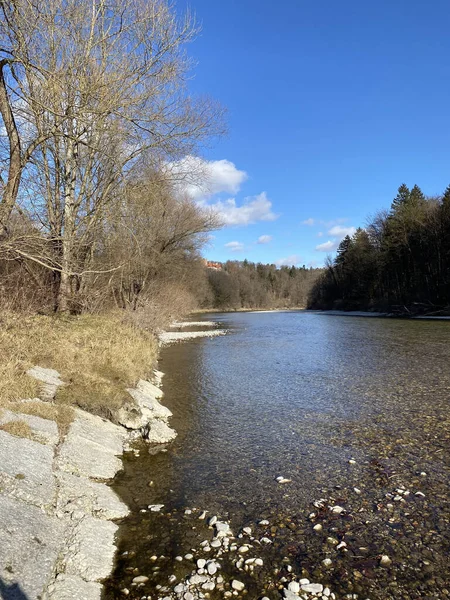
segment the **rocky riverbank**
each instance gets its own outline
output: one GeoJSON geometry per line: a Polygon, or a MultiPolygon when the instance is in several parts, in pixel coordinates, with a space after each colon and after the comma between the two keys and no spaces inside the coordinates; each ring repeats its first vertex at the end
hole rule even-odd
{"type": "Polygon", "coordinates": [[[56,421],[27,414],[27,402],[48,407],[62,381],[58,372],[36,366],[27,373],[40,381],[42,388],[41,397],[16,403],[15,411],[3,410],[0,416],[0,560],[0,599],[5,600],[100,600],[103,588],[101,581],[111,573],[116,550],[115,539],[118,526],[115,521],[128,515],[128,509],[108,484],[122,466],[121,455],[135,439],[143,437],[152,443],[167,443],[177,435],[167,424],[172,413],[158,402],[162,395],[160,388],[162,373],[155,371],[153,382],[140,380],[136,388],[128,390],[134,401],[125,405],[118,414],[116,424],[78,409],[74,409],[74,417],[65,434],[60,433],[56,421]],[[22,437],[24,426],[27,437],[22,437]]]}

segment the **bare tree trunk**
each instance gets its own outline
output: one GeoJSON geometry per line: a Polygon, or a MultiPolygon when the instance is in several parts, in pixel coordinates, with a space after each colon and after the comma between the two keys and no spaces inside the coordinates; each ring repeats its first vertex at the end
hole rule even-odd
{"type": "Polygon", "coordinates": [[[10,103],[3,71],[6,61],[0,61],[0,111],[5,127],[9,141],[9,168],[7,181],[3,191],[3,195],[0,201],[0,226],[1,230],[0,234],[7,231],[7,224],[12,211],[15,205],[18,193],[22,170],[21,149],[20,140],[16,124],[10,103]]]}
{"type": "Polygon", "coordinates": [[[76,161],[76,143],[72,140],[68,140],[68,145],[65,166],[65,185],[64,218],[64,224],[62,236],[62,247],[61,272],[57,304],[57,312],[68,312],[71,310],[72,280],[74,253],[75,219],[75,193],[76,171],[75,165],[76,161]]]}

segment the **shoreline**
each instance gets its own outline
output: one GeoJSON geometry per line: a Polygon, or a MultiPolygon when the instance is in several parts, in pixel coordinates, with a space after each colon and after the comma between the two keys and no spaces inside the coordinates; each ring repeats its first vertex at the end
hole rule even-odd
{"type": "MultiPolygon", "coordinates": [[[[125,451],[133,451],[132,442],[143,437],[150,443],[163,444],[173,440],[177,433],[169,427],[168,420],[172,413],[159,402],[163,395],[160,387],[163,374],[155,370],[153,382],[140,380],[135,388],[127,390],[134,401],[119,411],[117,418],[120,425],[77,408],[66,435],[60,435],[55,421],[14,411],[2,410],[0,422],[2,426],[25,420],[33,434],[33,440],[0,429],[0,520],[0,598],[26,598],[30,600],[66,600],[71,599],[100,600],[103,593],[103,581],[111,575],[115,564],[117,548],[116,544],[117,522],[129,514],[129,510],[109,485],[123,467],[122,458],[125,451]]],[[[35,367],[28,372],[41,383],[43,399],[35,398],[32,402],[47,405],[59,386],[64,384],[55,370],[35,367]]]]}

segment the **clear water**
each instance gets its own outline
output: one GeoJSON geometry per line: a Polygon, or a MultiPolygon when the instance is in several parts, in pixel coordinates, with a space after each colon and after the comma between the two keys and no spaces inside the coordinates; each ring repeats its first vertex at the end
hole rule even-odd
{"type": "MultiPolygon", "coordinates": [[[[397,581],[394,598],[422,598],[441,586],[439,598],[448,574],[449,508],[447,487],[449,483],[450,322],[416,321],[334,316],[300,312],[216,314],[213,318],[230,331],[225,337],[192,340],[163,349],[158,367],[164,372],[164,403],[175,413],[171,423],[179,435],[164,453],[150,454],[143,447],[139,457],[130,456],[114,486],[134,511],[121,527],[121,550],[136,552],[132,559],[121,560],[108,588],[108,598],[120,597],[118,590],[129,583],[133,567],[145,571],[150,554],[165,554],[167,560],[148,585],[147,592],[174,572],[173,556],[186,553],[204,532],[193,530],[183,509],[195,507],[231,520],[234,531],[267,517],[276,528],[270,559],[271,565],[281,564],[287,554],[296,572],[328,578],[338,592],[359,590],[376,598],[390,598],[386,587],[397,581]],[[347,566],[348,556],[336,559],[339,571],[325,574],[316,568],[326,554],[322,541],[313,536],[307,516],[314,500],[334,494],[352,510],[374,511],[372,528],[357,525],[357,517],[344,527],[355,527],[355,540],[370,550],[356,588],[352,588],[356,563],[347,566]],[[409,508],[419,525],[410,528],[409,516],[398,515],[398,527],[391,527],[388,518],[378,522],[377,504],[388,493],[399,486],[426,493],[426,507],[414,495],[409,508]],[[373,568],[382,552],[398,558],[399,571],[389,574],[373,568]],[[150,515],[138,512],[148,504],[164,503],[164,515],[150,515]],[[430,542],[417,548],[417,540],[431,530],[438,532],[430,542]],[[429,552],[438,568],[438,575],[426,565],[429,552]],[[293,482],[280,486],[274,479],[281,474],[293,482]],[[411,553],[411,570],[399,568],[411,553]],[[352,488],[363,491],[356,498],[352,488]]],[[[250,592],[256,598],[264,581],[263,573],[250,592]]]]}

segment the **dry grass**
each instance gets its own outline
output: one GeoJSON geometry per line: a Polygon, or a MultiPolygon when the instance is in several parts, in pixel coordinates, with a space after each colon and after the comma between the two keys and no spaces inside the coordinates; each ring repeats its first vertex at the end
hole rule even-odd
{"type": "Polygon", "coordinates": [[[74,412],[72,407],[62,404],[56,404],[48,402],[36,401],[31,401],[29,402],[13,402],[9,404],[8,408],[12,411],[17,413],[30,415],[39,417],[44,419],[56,421],[60,435],[65,436],[68,430],[69,425],[73,420],[74,412]]]}
{"type": "Polygon", "coordinates": [[[2,430],[14,436],[26,438],[33,439],[32,431],[29,425],[25,421],[17,420],[15,421],[10,421],[0,426],[0,430],[2,430]]]}
{"type": "MultiPolygon", "coordinates": [[[[83,315],[78,317],[31,315],[4,313],[0,317],[0,406],[6,406],[22,398],[37,396],[39,387],[26,373],[27,369],[36,364],[58,370],[67,385],[59,389],[56,399],[56,406],[77,406],[96,414],[113,419],[115,410],[131,399],[124,389],[135,384],[138,379],[150,374],[156,358],[157,344],[154,336],[124,321],[122,313],[112,313],[105,315],[83,315]]],[[[58,416],[63,427],[70,414],[58,410],[58,416]]],[[[50,408],[46,415],[54,414],[50,408]]],[[[43,410],[33,407],[28,410],[43,410]]]]}

